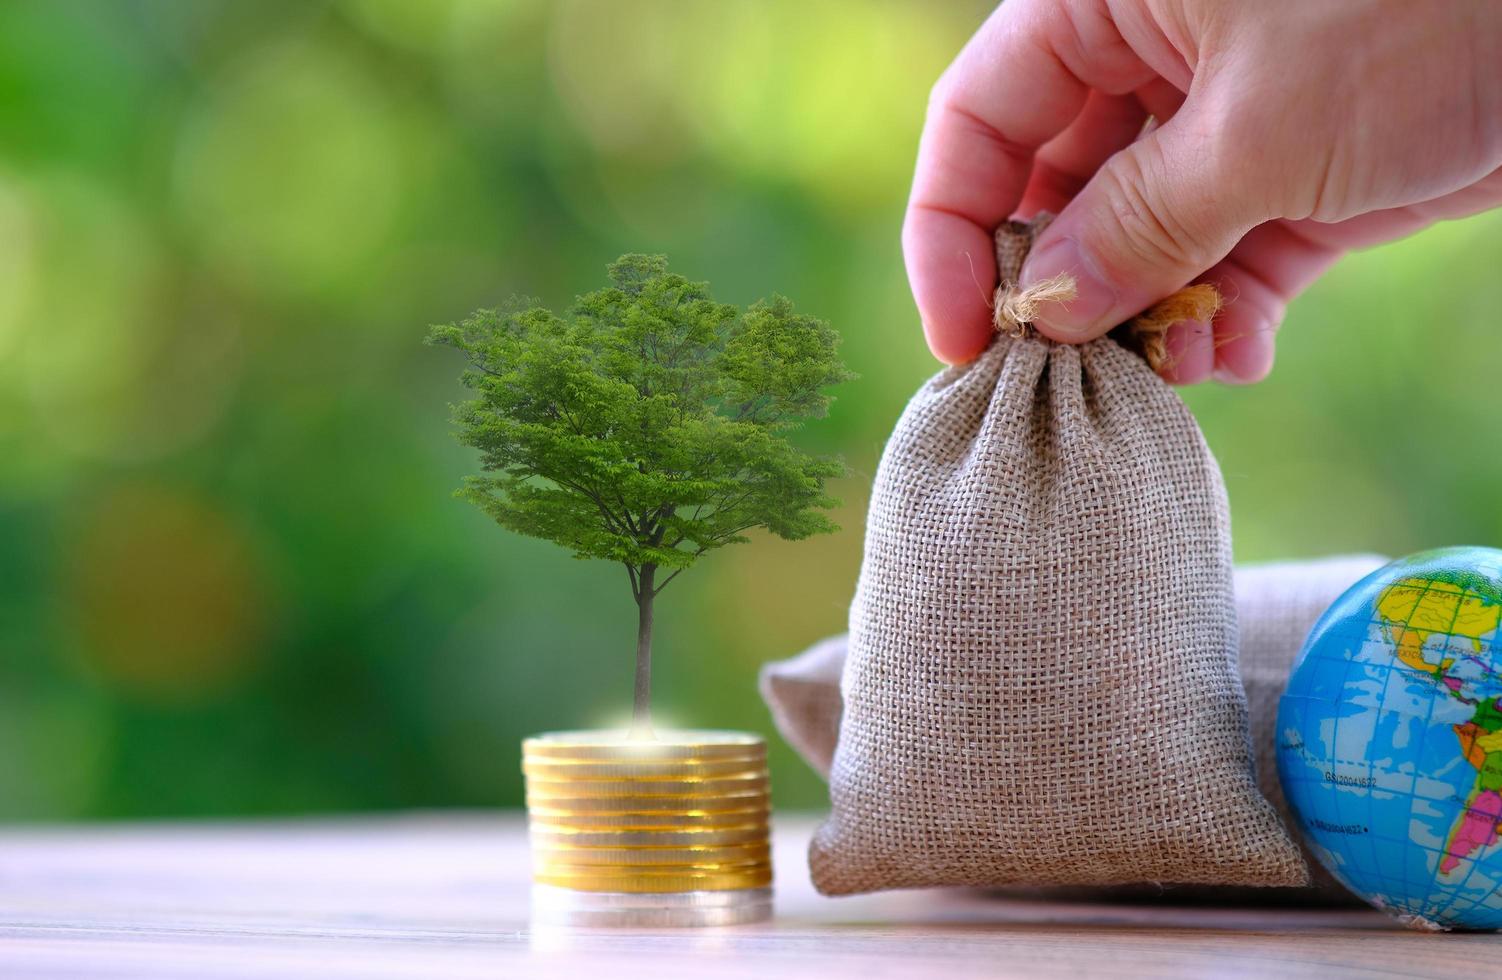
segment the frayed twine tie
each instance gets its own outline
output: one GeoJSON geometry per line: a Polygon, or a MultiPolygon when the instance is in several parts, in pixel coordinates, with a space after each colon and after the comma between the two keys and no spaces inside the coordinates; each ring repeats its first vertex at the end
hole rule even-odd
{"type": "Polygon", "coordinates": [[[1030,324],[1036,320],[1039,309],[1043,304],[1054,302],[1067,302],[1077,297],[1076,281],[1069,274],[1061,274],[1024,289],[1009,281],[1003,282],[996,290],[993,305],[993,322],[997,330],[1019,339],[1029,335],[1030,324]]]}
{"type": "MultiPolygon", "coordinates": [[[[995,291],[992,304],[994,326],[1000,332],[1019,340],[1031,336],[1041,307],[1048,303],[1065,303],[1077,297],[1076,281],[1071,275],[1063,274],[1023,288],[1018,285],[1022,263],[1034,242],[1054,217],[1043,211],[1030,222],[1007,221],[997,228],[995,235],[996,255],[1000,284],[995,291]]],[[[1215,286],[1201,282],[1181,289],[1122,326],[1112,331],[1112,336],[1130,348],[1138,351],[1155,371],[1171,365],[1165,339],[1168,329],[1175,323],[1190,321],[1209,323],[1222,307],[1222,298],[1215,286]]]]}

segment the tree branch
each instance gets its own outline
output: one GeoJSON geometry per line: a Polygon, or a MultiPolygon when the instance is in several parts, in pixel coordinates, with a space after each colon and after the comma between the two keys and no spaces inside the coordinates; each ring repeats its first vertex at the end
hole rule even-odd
{"type": "Polygon", "coordinates": [[[594,503],[611,530],[619,534],[625,534],[629,531],[633,536],[637,533],[629,518],[629,513],[623,519],[616,516],[607,506],[599,495],[581,483],[556,476],[540,473],[535,474],[540,477],[581,494],[594,503]]]}
{"type": "MultiPolygon", "coordinates": [[[[727,495],[714,503],[714,508],[702,516],[704,521],[711,521],[723,511],[730,509],[741,504],[753,494],[757,488],[754,487],[733,498],[727,495]]],[[[675,548],[687,538],[687,534],[682,534],[667,547],[675,548]]],[[[696,510],[692,519],[695,524],[700,521],[700,510],[706,505],[701,504],[696,510]]]]}
{"type": "MultiPolygon", "coordinates": [[[[709,538],[708,543],[700,545],[692,554],[692,558],[697,558],[706,552],[713,543],[720,542],[739,533],[759,527],[764,526],[765,522],[757,521],[724,531],[709,538]]],[[[684,566],[676,570],[655,587],[652,593],[654,597],[661,592],[663,588],[689,566],[684,566]]]]}
{"type": "Polygon", "coordinates": [[[654,588],[653,593],[654,597],[661,592],[666,585],[679,575],[685,568],[679,568],[672,573],[654,588]]]}
{"type": "Polygon", "coordinates": [[[495,378],[499,378],[504,376],[502,372],[496,371],[486,366],[481,359],[471,353],[467,358],[469,367],[477,370],[483,374],[495,378]]]}
{"type": "Polygon", "coordinates": [[[639,538],[643,536],[642,528],[639,523],[631,518],[629,506],[621,493],[618,484],[614,488],[614,495],[621,506],[625,521],[625,525],[633,535],[639,538]]]}

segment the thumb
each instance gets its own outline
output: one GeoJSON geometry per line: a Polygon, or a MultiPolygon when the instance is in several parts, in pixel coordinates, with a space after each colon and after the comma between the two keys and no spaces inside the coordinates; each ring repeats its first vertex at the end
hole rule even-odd
{"type": "Polygon", "coordinates": [[[1020,273],[1023,288],[1059,275],[1074,277],[1077,293],[1074,299],[1042,305],[1037,329],[1054,340],[1073,343],[1094,339],[1179,289],[1220,261],[1250,229],[1265,219],[1253,204],[1264,196],[1249,189],[1247,177],[1234,175],[1223,150],[1224,142],[1207,127],[1196,126],[1187,105],[1167,123],[1112,156],[1042,234],[1020,273]]]}

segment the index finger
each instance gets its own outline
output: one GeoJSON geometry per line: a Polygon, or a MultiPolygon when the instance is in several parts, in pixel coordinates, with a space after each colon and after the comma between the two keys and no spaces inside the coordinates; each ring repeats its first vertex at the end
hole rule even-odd
{"type": "Polygon", "coordinates": [[[1091,87],[1113,95],[1132,91],[1149,81],[1154,74],[1125,44],[1101,2],[1065,4],[1050,0],[1012,0],[999,6],[933,88],[903,229],[903,249],[910,283],[931,351],[949,364],[967,362],[986,348],[992,333],[989,304],[996,277],[992,240],[993,229],[1014,212],[1023,198],[1037,149],[1066,128],[1083,109],[1091,87]]]}

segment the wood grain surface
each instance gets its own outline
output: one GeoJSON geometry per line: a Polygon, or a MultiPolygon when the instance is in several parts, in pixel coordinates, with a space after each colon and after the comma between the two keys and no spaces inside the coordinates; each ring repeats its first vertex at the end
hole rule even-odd
{"type": "Polygon", "coordinates": [[[778,917],[765,924],[718,929],[621,931],[532,929],[528,922],[529,882],[524,823],[520,815],[414,815],[404,817],[262,823],[192,823],[0,829],[0,977],[6,978],[447,977],[689,978],[1075,976],[1502,977],[1502,936],[1469,934],[1431,935],[1404,930],[1377,913],[1357,910],[1243,909],[1151,903],[1114,905],[1006,900],[972,892],[909,892],[831,900],[813,893],[802,860],[813,819],[780,817],[776,831],[778,917]]]}

